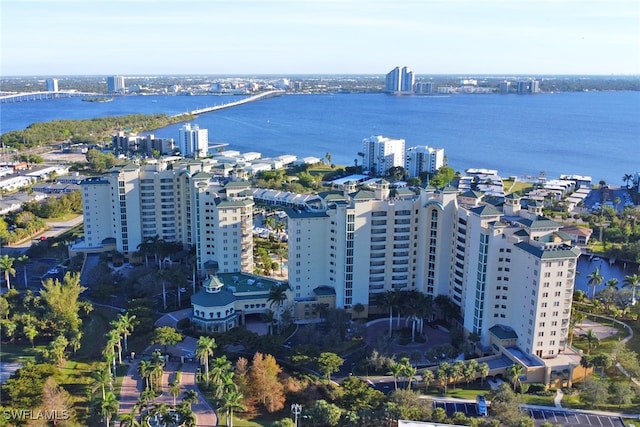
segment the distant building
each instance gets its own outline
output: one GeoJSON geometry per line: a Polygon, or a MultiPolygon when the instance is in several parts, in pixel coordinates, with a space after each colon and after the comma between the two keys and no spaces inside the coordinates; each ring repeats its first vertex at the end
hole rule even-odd
{"type": "Polygon", "coordinates": [[[435,148],[427,146],[417,146],[415,147],[411,147],[406,150],[406,158],[405,169],[407,172],[409,177],[416,177],[425,172],[433,174],[444,165],[444,148],[435,148]]]}
{"type": "Polygon", "coordinates": [[[415,93],[418,94],[433,94],[434,90],[434,86],[432,82],[419,82],[415,84],[415,93]]]}
{"type": "Polygon", "coordinates": [[[208,153],[208,129],[200,129],[198,125],[194,125],[193,128],[189,123],[181,127],[179,131],[178,145],[181,154],[186,157],[192,157],[196,158],[201,157],[206,157],[208,153]]]}
{"type": "Polygon", "coordinates": [[[539,82],[533,79],[528,80],[518,81],[517,86],[517,94],[534,94],[539,92],[539,82]]]}
{"type": "Polygon", "coordinates": [[[506,81],[500,82],[499,87],[499,93],[502,94],[508,94],[510,91],[511,82],[504,80],[506,81]]]}
{"type": "Polygon", "coordinates": [[[107,79],[107,91],[110,93],[123,93],[126,91],[125,80],[124,76],[108,76],[107,79]]]}
{"type": "Polygon", "coordinates": [[[363,154],[364,152],[363,165],[364,169],[371,171],[374,175],[383,176],[387,174],[388,170],[392,167],[405,167],[405,139],[392,139],[378,135],[363,139],[363,154]]]}
{"type": "Polygon", "coordinates": [[[52,78],[46,80],[46,90],[49,92],[58,92],[59,90],[58,83],[58,79],[52,78]]]}
{"type": "Polygon", "coordinates": [[[149,156],[153,155],[154,150],[157,150],[160,154],[165,155],[173,154],[174,150],[176,149],[173,138],[156,138],[152,134],[145,136],[139,136],[135,133],[129,134],[121,131],[116,134],[112,135],[112,145],[114,150],[121,152],[136,152],[143,153],[149,156]]]}
{"type": "Polygon", "coordinates": [[[385,91],[392,93],[413,93],[415,81],[415,74],[406,66],[401,69],[397,66],[387,74],[385,80],[385,91]]]}

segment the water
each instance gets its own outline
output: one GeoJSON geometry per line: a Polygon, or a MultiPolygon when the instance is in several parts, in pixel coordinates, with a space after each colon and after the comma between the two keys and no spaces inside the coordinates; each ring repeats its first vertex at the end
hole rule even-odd
{"type": "MultiPolygon", "coordinates": [[[[596,183],[601,180],[622,186],[622,175],[637,172],[640,152],[640,92],[589,92],[576,93],[539,94],[534,96],[458,95],[441,97],[391,96],[380,94],[290,95],[265,100],[200,116],[193,123],[208,129],[211,142],[229,142],[229,149],[241,151],[259,151],[265,156],[288,154],[322,157],[330,151],[333,163],[351,165],[358,156],[363,138],[376,134],[405,139],[407,146],[424,145],[444,148],[450,166],[459,171],[471,167],[497,169],[502,176],[537,176],[542,171],[551,178],[564,174],[590,175],[596,183]]],[[[68,118],[88,118],[98,116],[157,112],[173,114],[239,99],[238,97],[202,96],[132,96],[117,98],[111,103],[89,103],[73,98],[2,105],[0,113],[2,132],[27,127],[31,122],[68,118]]],[[[176,138],[179,124],[153,131],[156,136],[176,138]]]]}
{"type": "Polygon", "coordinates": [[[577,270],[580,273],[576,276],[575,285],[575,290],[581,290],[591,297],[593,290],[588,284],[589,279],[588,275],[598,268],[604,279],[601,285],[597,286],[596,293],[605,288],[605,283],[612,278],[618,279],[618,288],[622,287],[624,283],[624,279],[626,275],[640,274],[639,265],[632,263],[627,263],[617,262],[611,265],[607,259],[601,259],[596,261],[590,260],[588,256],[583,255],[578,259],[577,270]]]}

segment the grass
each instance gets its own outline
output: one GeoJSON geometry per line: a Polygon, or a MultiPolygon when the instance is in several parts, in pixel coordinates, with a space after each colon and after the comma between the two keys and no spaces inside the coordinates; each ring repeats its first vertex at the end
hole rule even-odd
{"type": "Polygon", "coordinates": [[[534,189],[534,185],[528,182],[516,181],[515,183],[511,180],[503,180],[503,188],[510,193],[524,194],[534,189]]]}
{"type": "MultiPolygon", "coordinates": [[[[233,417],[233,427],[254,427],[271,426],[272,422],[267,420],[262,420],[258,419],[252,420],[247,420],[239,418],[234,414],[233,417]]],[[[221,426],[226,425],[226,414],[220,413],[218,423],[221,426]]]]}
{"type": "Polygon", "coordinates": [[[35,346],[33,349],[28,343],[27,345],[14,343],[2,343],[0,346],[0,361],[5,362],[35,361],[36,357],[45,346],[35,346]]]}

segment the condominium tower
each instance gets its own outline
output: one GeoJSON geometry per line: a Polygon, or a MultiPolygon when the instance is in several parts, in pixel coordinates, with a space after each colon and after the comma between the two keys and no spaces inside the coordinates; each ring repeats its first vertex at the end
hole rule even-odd
{"type": "Polygon", "coordinates": [[[200,129],[198,125],[190,126],[192,125],[188,123],[180,128],[179,133],[178,145],[181,154],[185,157],[206,157],[208,153],[208,129],[200,129]]]}
{"type": "Polygon", "coordinates": [[[409,177],[417,177],[424,172],[431,174],[433,174],[444,165],[444,148],[435,148],[427,146],[417,146],[408,148],[406,152],[406,158],[405,169],[409,177]]]}
{"type": "Polygon", "coordinates": [[[465,332],[479,335],[478,348],[490,352],[491,339],[497,328],[513,329],[516,345],[524,351],[542,358],[552,358],[567,346],[568,327],[576,266],[579,250],[571,245],[570,236],[562,232],[558,224],[541,216],[541,207],[534,204],[523,210],[518,198],[507,198],[503,211],[483,202],[476,192],[459,193],[453,188],[437,189],[430,187],[422,188],[418,194],[405,190],[390,197],[389,182],[377,180],[360,189],[352,182],[322,195],[322,209],[289,211],[289,282],[297,299],[302,300],[314,297],[314,290],[321,286],[334,287],[337,307],[348,309],[359,303],[369,309],[377,305],[377,295],[389,290],[417,290],[431,296],[446,295],[460,308],[465,332]]]}
{"type": "Polygon", "coordinates": [[[108,76],[107,79],[107,91],[110,93],[123,93],[126,91],[125,80],[124,76],[108,76]]]}
{"type": "Polygon", "coordinates": [[[401,69],[396,67],[388,73],[385,78],[385,91],[392,93],[412,93],[414,89],[415,79],[414,73],[406,66],[401,69]]]}
{"type": "Polygon", "coordinates": [[[393,139],[377,135],[364,139],[362,151],[364,155],[363,160],[363,168],[370,171],[377,176],[382,176],[387,174],[390,168],[395,167],[405,167],[405,139],[393,139]]]}

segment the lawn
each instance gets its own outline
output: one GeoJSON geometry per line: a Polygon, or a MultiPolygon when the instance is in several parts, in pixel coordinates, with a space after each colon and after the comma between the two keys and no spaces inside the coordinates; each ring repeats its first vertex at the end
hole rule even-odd
{"type": "Polygon", "coordinates": [[[0,361],[5,362],[35,361],[36,357],[45,346],[36,346],[33,348],[29,345],[10,343],[0,343],[0,361]]]}

